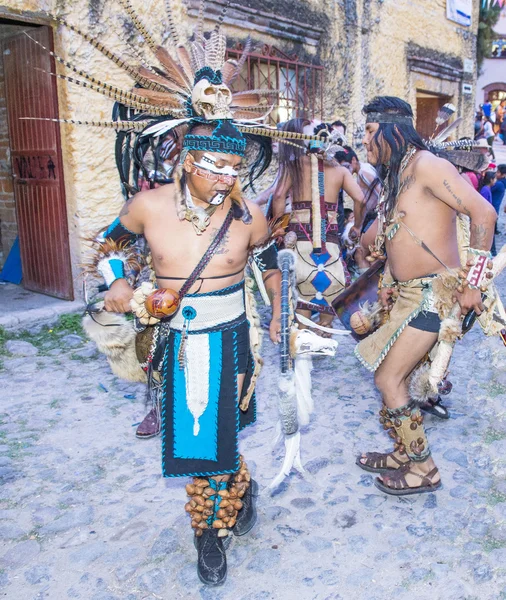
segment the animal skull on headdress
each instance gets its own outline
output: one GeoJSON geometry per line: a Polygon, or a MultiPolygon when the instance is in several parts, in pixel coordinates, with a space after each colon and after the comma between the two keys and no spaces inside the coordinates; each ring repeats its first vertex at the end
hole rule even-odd
{"type": "Polygon", "coordinates": [[[232,94],[229,88],[224,84],[213,84],[208,79],[204,78],[197,82],[192,91],[192,105],[195,112],[198,116],[203,117],[207,120],[226,119],[231,119],[233,116],[229,108],[232,101],[232,94]]]}
{"type": "Polygon", "coordinates": [[[293,327],[290,338],[290,351],[293,359],[303,356],[335,356],[338,343],[334,340],[329,338],[324,338],[318,335],[314,332],[307,329],[300,329],[293,327]]]}

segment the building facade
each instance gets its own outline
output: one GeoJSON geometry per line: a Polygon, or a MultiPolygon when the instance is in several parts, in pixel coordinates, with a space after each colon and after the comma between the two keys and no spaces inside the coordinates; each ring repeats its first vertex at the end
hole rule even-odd
{"type": "MultiPolygon", "coordinates": [[[[50,58],[32,39],[52,48],[65,60],[108,83],[129,89],[133,82],[77,34],[63,26],[55,27],[44,11],[52,10],[97,38],[111,50],[136,63],[138,58],[130,47],[144,42],[119,4],[112,0],[54,0],[5,0],[0,11],[0,39],[3,45],[3,68],[0,72],[0,111],[7,115],[8,127],[0,128],[0,224],[3,261],[15,236],[19,233],[26,288],[69,299],[80,294],[80,268],[88,250],[84,240],[113,219],[124,202],[114,160],[115,132],[74,125],[25,120],[21,117],[55,117],[85,120],[110,119],[113,101],[48,74],[69,72],[50,58]]],[[[436,113],[445,102],[453,102],[466,121],[459,134],[471,134],[474,103],[476,33],[478,17],[477,2],[467,23],[457,23],[448,11],[456,0],[427,0],[415,3],[404,0],[235,0],[226,14],[223,25],[229,38],[229,56],[244,48],[249,35],[252,41],[250,54],[235,89],[269,87],[280,91],[270,122],[306,115],[331,121],[339,118],[348,125],[348,140],[359,148],[364,124],[361,112],[363,104],[377,94],[396,95],[409,101],[416,111],[418,129],[425,135],[430,135],[436,113]]],[[[155,38],[170,44],[162,0],[130,1],[155,38]]],[[[182,39],[190,34],[198,12],[198,0],[173,0],[173,11],[182,39]]],[[[206,28],[211,29],[224,9],[225,0],[209,0],[206,9],[206,28]]]]}
{"type": "Polygon", "coordinates": [[[476,108],[485,101],[490,100],[495,108],[500,101],[506,99],[506,5],[501,12],[498,22],[494,28],[495,36],[492,45],[492,51],[490,56],[483,61],[481,72],[477,82],[476,108]]]}

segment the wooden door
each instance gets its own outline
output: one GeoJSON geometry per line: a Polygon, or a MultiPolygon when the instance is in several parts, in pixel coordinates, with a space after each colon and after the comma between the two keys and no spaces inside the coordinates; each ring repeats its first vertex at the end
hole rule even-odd
{"type": "Polygon", "coordinates": [[[416,129],[423,139],[429,139],[433,133],[436,125],[435,120],[439,110],[448,101],[447,97],[435,96],[433,97],[417,97],[416,129]]]}
{"type": "MultiPolygon", "coordinates": [[[[50,55],[23,33],[4,41],[3,52],[7,111],[8,115],[12,168],[23,273],[23,284],[26,289],[73,301],[73,290],[66,205],[63,175],[59,123],[24,119],[20,117],[58,118],[56,78],[46,72],[55,72],[54,61],[50,55]]],[[[46,26],[28,29],[29,35],[47,47],[53,49],[52,30],[46,26]]]]}

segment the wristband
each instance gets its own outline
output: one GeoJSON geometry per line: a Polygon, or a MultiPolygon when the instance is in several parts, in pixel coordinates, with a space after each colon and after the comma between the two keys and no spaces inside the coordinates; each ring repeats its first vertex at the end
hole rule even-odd
{"type": "Polygon", "coordinates": [[[466,278],[468,284],[471,289],[479,289],[483,291],[487,284],[489,279],[493,277],[489,264],[491,256],[490,252],[470,248],[469,253],[475,256],[474,264],[471,266],[466,278]]]}
{"type": "Polygon", "coordinates": [[[97,265],[97,270],[102,276],[108,288],[118,279],[125,278],[124,267],[126,258],[123,253],[114,252],[109,255],[107,255],[100,259],[97,265]]]}

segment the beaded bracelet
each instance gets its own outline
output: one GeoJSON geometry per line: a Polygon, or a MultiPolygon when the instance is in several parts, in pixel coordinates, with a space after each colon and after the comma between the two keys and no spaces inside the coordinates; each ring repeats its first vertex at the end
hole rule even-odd
{"type": "Polygon", "coordinates": [[[469,248],[469,253],[475,256],[474,264],[471,265],[468,273],[466,279],[470,288],[485,291],[487,286],[488,280],[493,277],[491,270],[493,267],[491,260],[491,253],[487,251],[469,248]]]}

